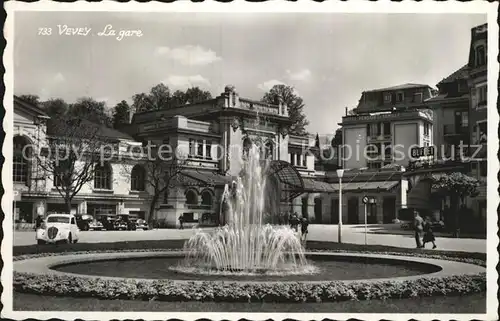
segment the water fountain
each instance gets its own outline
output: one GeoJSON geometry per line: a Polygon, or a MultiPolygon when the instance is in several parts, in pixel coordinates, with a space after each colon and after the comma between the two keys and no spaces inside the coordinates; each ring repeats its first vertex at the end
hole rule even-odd
{"type": "Polygon", "coordinates": [[[181,267],[184,272],[192,271],[198,273],[272,273],[291,274],[311,272],[315,269],[308,265],[300,238],[289,226],[274,226],[264,223],[266,191],[268,160],[264,165],[260,159],[260,150],[256,145],[252,145],[242,163],[243,171],[230,188],[226,185],[222,198],[222,203],[226,205],[227,224],[213,232],[199,231],[188,240],[184,247],[186,254],[185,260],[181,267]]]}

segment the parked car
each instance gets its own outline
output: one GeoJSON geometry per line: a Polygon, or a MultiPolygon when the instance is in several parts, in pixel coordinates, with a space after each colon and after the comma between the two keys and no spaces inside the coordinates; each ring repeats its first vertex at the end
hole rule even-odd
{"type": "Polygon", "coordinates": [[[128,224],[123,219],[119,218],[114,221],[114,230],[127,230],[128,228],[128,224]]]}
{"type": "Polygon", "coordinates": [[[116,230],[116,225],[115,223],[117,219],[118,219],[116,215],[110,214],[100,214],[98,215],[97,216],[97,220],[99,223],[100,221],[103,226],[105,230],[109,231],[116,230]]]}
{"type": "Polygon", "coordinates": [[[49,214],[42,224],[42,225],[36,232],[36,240],[38,245],[50,243],[51,244],[59,243],[61,242],[70,244],[71,243],[77,243],[79,239],[79,229],[76,223],[76,219],[74,215],[70,214],[49,214]]]}
{"type": "Polygon", "coordinates": [[[149,228],[148,224],[147,223],[144,219],[137,219],[136,224],[136,229],[148,230],[149,228]]]}
{"type": "Polygon", "coordinates": [[[104,229],[103,224],[95,219],[92,215],[84,214],[82,215],[76,215],[77,224],[80,230],[84,231],[93,230],[100,230],[104,229]]]}

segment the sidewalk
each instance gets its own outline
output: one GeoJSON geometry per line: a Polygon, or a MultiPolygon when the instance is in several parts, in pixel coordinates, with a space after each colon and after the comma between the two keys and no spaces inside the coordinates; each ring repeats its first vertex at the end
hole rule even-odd
{"type": "MultiPolygon", "coordinates": [[[[191,229],[178,230],[174,229],[157,229],[159,230],[141,231],[86,231],[80,233],[80,243],[116,242],[125,241],[153,240],[170,239],[186,239],[193,235],[195,230],[191,229]]],[[[395,229],[393,234],[380,234],[380,225],[368,226],[367,243],[374,245],[382,245],[395,246],[403,248],[415,248],[415,242],[413,234],[409,231],[407,232],[395,229]]],[[[436,236],[436,243],[439,250],[474,252],[486,253],[486,239],[453,238],[443,237],[436,236]]],[[[320,225],[310,224],[309,229],[308,240],[313,241],[338,242],[338,225],[320,225]]],[[[364,225],[344,225],[342,229],[342,243],[364,244],[364,225]]],[[[14,231],[14,246],[35,244],[35,231],[14,231]]],[[[390,233],[390,225],[383,229],[390,233]]]]}
{"type": "MultiPolygon", "coordinates": [[[[397,230],[390,234],[383,233],[379,233],[380,225],[372,226],[368,225],[367,232],[367,244],[395,246],[403,248],[415,248],[416,246],[413,233],[397,230]]],[[[436,244],[439,250],[474,252],[486,253],[486,246],[487,242],[485,239],[465,238],[459,238],[439,237],[439,234],[436,238],[436,244]]],[[[308,240],[315,241],[338,242],[338,225],[313,225],[309,225],[309,231],[308,240]]],[[[365,244],[365,232],[364,225],[344,225],[342,228],[342,243],[365,244]]],[[[431,248],[430,243],[426,248],[431,248]]]]}

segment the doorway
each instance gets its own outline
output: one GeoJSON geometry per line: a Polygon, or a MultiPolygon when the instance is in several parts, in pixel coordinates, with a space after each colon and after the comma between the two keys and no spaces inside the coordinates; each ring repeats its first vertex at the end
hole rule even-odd
{"type": "Polygon", "coordinates": [[[302,217],[309,219],[308,214],[308,199],[309,198],[305,197],[303,198],[302,199],[302,210],[301,208],[302,214],[301,212],[302,217]]]}
{"type": "Polygon", "coordinates": [[[383,223],[386,224],[392,223],[392,222],[396,217],[396,197],[390,196],[392,197],[384,197],[383,200],[383,223]]]}
{"type": "Polygon", "coordinates": [[[338,212],[339,200],[337,199],[332,199],[331,202],[331,224],[338,224],[339,221],[338,216],[338,212]]]}
{"type": "Polygon", "coordinates": [[[322,202],[321,198],[315,198],[314,201],[314,206],[315,220],[314,218],[315,223],[320,224],[321,224],[322,220],[322,202]]]}
{"type": "Polygon", "coordinates": [[[371,203],[367,204],[366,203],[367,209],[367,224],[376,224],[377,222],[377,204],[371,203]]]}
{"type": "Polygon", "coordinates": [[[352,197],[348,199],[348,211],[347,224],[359,224],[359,210],[358,197],[352,197]]]}

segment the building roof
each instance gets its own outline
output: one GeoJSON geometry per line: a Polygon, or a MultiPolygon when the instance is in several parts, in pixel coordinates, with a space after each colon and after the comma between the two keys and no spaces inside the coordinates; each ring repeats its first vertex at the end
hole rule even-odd
{"type": "Polygon", "coordinates": [[[386,91],[401,90],[414,88],[429,87],[430,89],[430,86],[426,84],[404,83],[406,84],[403,84],[394,86],[377,89],[369,90],[364,92],[375,92],[386,91]]]}
{"type": "Polygon", "coordinates": [[[193,170],[185,170],[180,173],[180,175],[175,179],[175,183],[179,184],[183,186],[202,186],[206,187],[211,186],[223,186],[232,182],[232,177],[223,175],[216,172],[211,171],[193,170]]]}
{"type": "Polygon", "coordinates": [[[450,83],[460,79],[467,79],[469,70],[468,64],[466,64],[460,68],[439,82],[438,85],[445,83],[450,83]]]}
{"type": "Polygon", "coordinates": [[[451,102],[468,101],[470,95],[467,93],[465,93],[459,96],[455,96],[449,97],[449,95],[445,93],[446,94],[440,94],[437,96],[425,100],[426,103],[432,103],[445,101],[447,102],[451,102]]]}
{"type": "MultiPolygon", "coordinates": [[[[117,140],[121,139],[128,140],[134,140],[134,138],[127,134],[106,126],[102,124],[98,124],[85,119],[80,119],[84,126],[91,128],[97,129],[99,136],[103,138],[117,140]]],[[[47,131],[49,135],[58,136],[57,126],[49,126],[47,127],[47,131]]],[[[65,133],[58,133],[63,134],[65,133]]],[[[52,120],[55,121],[57,120],[52,120]]]]}
{"type": "Polygon", "coordinates": [[[19,106],[26,109],[39,116],[49,117],[44,110],[37,106],[27,101],[26,101],[15,95],[14,96],[14,107],[19,106]]]}

